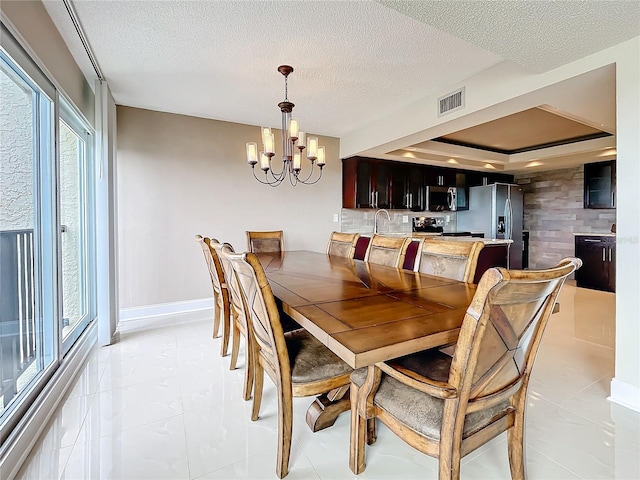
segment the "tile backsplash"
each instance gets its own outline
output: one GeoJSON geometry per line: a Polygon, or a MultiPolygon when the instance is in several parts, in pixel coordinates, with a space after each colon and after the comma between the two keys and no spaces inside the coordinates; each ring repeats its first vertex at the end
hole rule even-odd
{"type": "MultiPolygon", "coordinates": [[[[379,214],[378,233],[384,233],[388,232],[395,233],[412,233],[412,217],[424,217],[443,218],[443,228],[445,232],[456,230],[456,212],[416,212],[408,210],[388,210],[392,221],[388,221],[386,215],[379,214]],[[405,215],[407,218],[407,223],[403,222],[405,215]]],[[[341,218],[340,231],[349,233],[372,234],[374,229],[374,217],[377,209],[341,209],[341,218]]]]}

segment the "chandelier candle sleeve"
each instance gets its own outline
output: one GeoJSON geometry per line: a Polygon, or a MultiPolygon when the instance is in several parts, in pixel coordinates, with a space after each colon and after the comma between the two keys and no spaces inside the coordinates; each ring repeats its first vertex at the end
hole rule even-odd
{"type": "Polygon", "coordinates": [[[255,142],[247,142],[246,146],[247,160],[248,164],[252,166],[256,164],[258,160],[258,154],[257,143],[255,142]]]}
{"type": "Polygon", "coordinates": [[[296,152],[298,153],[294,153],[293,162],[293,169],[297,171],[301,170],[301,156],[300,152],[296,152]]]}
{"type": "Polygon", "coordinates": [[[267,154],[263,153],[262,152],[260,161],[261,169],[266,173],[270,168],[270,158],[267,154]]]}
{"type": "Polygon", "coordinates": [[[317,164],[319,167],[323,167],[326,163],[325,156],[325,147],[322,146],[317,148],[317,164]]]}
{"type": "Polygon", "coordinates": [[[267,138],[271,136],[271,128],[269,127],[261,127],[261,135],[263,146],[267,142],[267,138]]]}
{"type": "Polygon", "coordinates": [[[299,137],[299,129],[298,120],[294,118],[293,117],[290,121],[289,132],[290,138],[292,142],[295,142],[299,137]]]}
{"type": "Polygon", "coordinates": [[[302,131],[300,131],[298,135],[298,139],[297,146],[299,150],[303,150],[306,146],[306,133],[302,131]]]}
{"type": "Polygon", "coordinates": [[[318,141],[317,137],[309,137],[308,139],[307,157],[310,160],[316,160],[317,156],[318,146],[318,141]]]}

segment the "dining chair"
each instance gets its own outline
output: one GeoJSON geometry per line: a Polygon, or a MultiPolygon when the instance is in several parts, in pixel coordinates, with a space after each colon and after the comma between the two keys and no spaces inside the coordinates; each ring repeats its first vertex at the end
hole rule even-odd
{"type": "Polygon", "coordinates": [[[242,301],[242,294],[230,260],[229,255],[235,253],[233,247],[228,243],[221,244],[219,243],[212,245],[218,256],[223,269],[229,293],[233,327],[230,366],[230,370],[236,369],[241,337],[245,339],[245,369],[243,389],[243,396],[244,400],[249,400],[251,396],[254,374],[254,350],[250,344],[251,340],[244,308],[242,301]]]}
{"type": "Polygon", "coordinates": [[[357,233],[350,233],[332,232],[327,249],[327,255],[339,256],[349,258],[354,258],[355,248],[360,235],[357,233]]]}
{"type": "Polygon", "coordinates": [[[252,410],[252,420],[257,420],[261,404],[263,385],[264,371],[276,385],[278,400],[278,449],[276,471],[279,478],[285,477],[288,471],[292,434],[292,397],[322,394],[348,385],[352,369],[332,352],[305,330],[301,329],[285,334],[280,323],[280,318],[274,297],[267,278],[257,257],[250,253],[228,254],[242,292],[243,303],[255,352],[253,405],[252,410]]]}
{"type": "Polygon", "coordinates": [[[195,239],[201,246],[207,266],[212,284],[214,297],[214,316],[213,337],[217,338],[221,323],[222,325],[222,336],[221,355],[226,356],[228,348],[231,317],[228,292],[224,277],[224,273],[217,254],[211,245],[219,243],[217,239],[212,239],[196,234],[195,239]]]}
{"type": "Polygon", "coordinates": [[[525,271],[491,268],[484,273],[463,319],[456,349],[453,358],[433,349],[354,371],[351,377],[351,406],[350,469],[357,474],[365,469],[365,441],[370,444],[376,442],[375,419],[379,420],[408,444],[425,454],[439,458],[439,480],[460,478],[460,459],[506,430],[508,453],[512,479],[526,478],[524,433],[527,390],[534,361],[546,325],[565,279],[583,264],[578,258],[566,258],[550,269],[525,271]]]}
{"type": "Polygon", "coordinates": [[[369,243],[364,259],[367,262],[398,268],[402,267],[406,253],[406,249],[411,241],[410,237],[392,237],[374,234],[369,243]]]}
{"type": "Polygon", "coordinates": [[[479,256],[481,251],[484,247],[484,242],[451,241],[432,239],[424,239],[416,259],[415,270],[421,273],[443,277],[468,283],[472,283],[474,279],[479,256]]]}
{"type": "Polygon", "coordinates": [[[284,251],[284,247],[283,230],[277,231],[246,231],[247,241],[247,248],[249,252],[256,253],[280,253],[284,251]]]}

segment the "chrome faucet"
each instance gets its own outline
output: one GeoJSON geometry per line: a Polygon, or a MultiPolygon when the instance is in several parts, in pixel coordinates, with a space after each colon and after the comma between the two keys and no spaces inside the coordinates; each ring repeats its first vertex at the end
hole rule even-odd
{"type": "Polygon", "coordinates": [[[389,212],[385,209],[381,209],[377,210],[374,216],[374,232],[372,233],[376,234],[378,231],[378,214],[382,212],[382,213],[386,214],[388,222],[390,222],[390,216],[389,212]]]}

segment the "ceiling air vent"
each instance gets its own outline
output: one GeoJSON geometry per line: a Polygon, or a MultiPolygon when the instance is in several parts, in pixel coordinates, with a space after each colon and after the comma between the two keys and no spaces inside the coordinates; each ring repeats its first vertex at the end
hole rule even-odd
{"type": "Polygon", "coordinates": [[[462,108],[464,108],[464,98],[465,90],[463,86],[462,88],[456,91],[439,98],[438,101],[439,110],[438,115],[439,116],[445,115],[462,108]]]}

